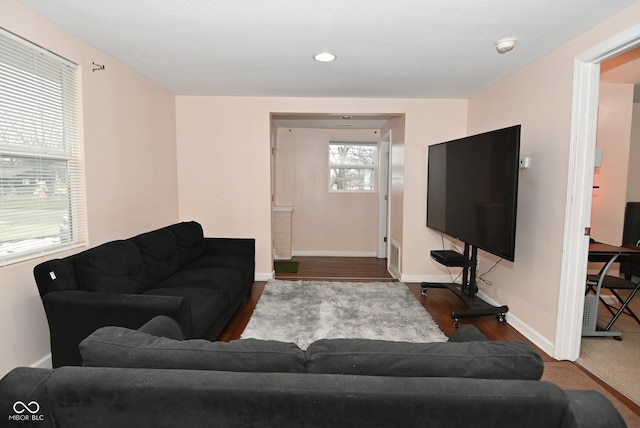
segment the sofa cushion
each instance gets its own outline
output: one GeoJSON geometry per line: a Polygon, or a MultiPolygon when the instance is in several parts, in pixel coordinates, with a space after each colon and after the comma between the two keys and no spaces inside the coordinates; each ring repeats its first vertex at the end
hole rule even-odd
{"type": "Polygon", "coordinates": [[[183,269],[158,284],[157,288],[180,288],[186,285],[190,287],[200,288],[219,291],[224,296],[226,303],[231,303],[236,296],[240,293],[243,288],[242,285],[245,284],[242,273],[236,269],[232,269],[219,267],[210,267],[212,268],[189,269],[183,269]]]}
{"type": "Polygon", "coordinates": [[[252,259],[246,260],[248,259],[233,255],[217,255],[205,254],[184,268],[186,270],[197,270],[203,268],[230,268],[238,271],[242,276],[242,283],[249,282],[253,282],[255,266],[252,259]]]}
{"type": "Polygon", "coordinates": [[[205,251],[204,233],[201,225],[193,220],[189,222],[183,222],[172,225],[166,228],[174,234],[178,252],[179,264],[179,268],[181,269],[188,265],[203,255],[205,251]]]}
{"type": "MultiPolygon", "coordinates": [[[[320,375],[179,370],[132,370],[109,368],[63,367],[56,370],[41,388],[46,397],[45,425],[55,427],[90,427],[94,428],[133,427],[320,427],[343,428],[366,427],[438,427],[442,428],[499,427],[521,428],[576,427],[625,427],[623,420],[601,394],[601,400],[586,400],[593,397],[580,396],[579,406],[589,405],[598,409],[595,420],[585,422],[582,414],[573,415],[569,407],[570,392],[565,393],[557,386],[548,382],[465,379],[455,378],[386,378],[320,375]]],[[[9,392],[1,403],[6,415],[17,398],[8,385],[2,389],[9,392]]],[[[24,425],[39,427],[43,421],[24,425]]]]}
{"type": "Polygon", "coordinates": [[[228,267],[246,270],[254,270],[254,263],[253,259],[248,258],[232,254],[205,254],[186,267],[188,268],[211,267],[228,267]]]}
{"type": "Polygon", "coordinates": [[[180,287],[155,288],[142,293],[146,295],[173,296],[184,297],[189,303],[191,315],[191,337],[205,337],[205,334],[214,322],[227,310],[229,306],[228,302],[223,293],[217,290],[198,287],[187,284],[180,287]]]}
{"type": "Polygon", "coordinates": [[[171,231],[164,229],[145,233],[129,239],[139,248],[146,273],[148,284],[152,286],[167,278],[177,271],[179,262],[175,236],[171,231]]]}
{"type": "Polygon", "coordinates": [[[512,341],[493,341],[415,343],[362,339],[323,339],[310,344],[306,351],[307,370],[310,373],[370,375],[379,376],[430,377],[464,377],[469,378],[537,380],[541,378],[544,367],[542,358],[532,347],[522,342],[512,341]]]}
{"type": "Polygon", "coordinates": [[[134,294],[140,293],[147,288],[145,271],[141,255],[136,245],[127,240],[119,240],[106,243],[79,254],[75,261],[75,265],[79,283],[84,290],[100,292],[134,294]]]}
{"type": "Polygon", "coordinates": [[[212,342],[202,339],[195,339],[182,341],[153,336],[139,331],[118,327],[102,327],[81,342],[80,349],[84,366],[102,367],[177,369],[209,370],[247,372],[275,372],[302,373],[306,372],[305,365],[304,352],[293,343],[252,339],[243,339],[230,342],[212,342]]]}

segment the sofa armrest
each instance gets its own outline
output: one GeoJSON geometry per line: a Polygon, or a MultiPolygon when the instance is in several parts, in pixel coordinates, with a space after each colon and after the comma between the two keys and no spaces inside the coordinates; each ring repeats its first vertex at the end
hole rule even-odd
{"type": "Polygon", "coordinates": [[[584,428],[623,428],[627,426],[621,415],[609,400],[599,392],[590,390],[567,390],[565,393],[569,401],[569,408],[565,416],[562,427],[571,428],[577,427],[584,428]]]}
{"type": "Polygon", "coordinates": [[[213,238],[205,237],[205,254],[214,255],[237,256],[253,260],[255,259],[255,239],[251,238],[213,238]]]}
{"type": "Polygon", "coordinates": [[[139,328],[138,331],[154,336],[167,338],[180,341],[185,340],[186,338],[180,325],[174,319],[164,315],[158,315],[139,328]]]}
{"type": "Polygon", "coordinates": [[[461,326],[455,330],[449,338],[447,342],[458,342],[481,341],[487,341],[488,339],[481,331],[474,326],[469,324],[461,326]]]}
{"type": "Polygon", "coordinates": [[[78,347],[79,343],[97,329],[106,326],[117,326],[136,329],[157,315],[165,315],[174,319],[179,323],[187,338],[191,338],[191,311],[189,303],[184,297],[128,294],[116,294],[74,290],[49,293],[42,298],[50,329],[51,344],[53,367],[59,367],[63,365],[81,365],[81,359],[78,347]]]}
{"type": "Polygon", "coordinates": [[[54,372],[52,369],[17,367],[10,371],[0,379],[0,417],[2,421],[1,426],[26,427],[38,426],[43,427],[52,426],[47,419],[51,413],[48,405],[47,394],[47,384],[54,372]],[[20,406],[14,411],[16,405],[20,406]]]}

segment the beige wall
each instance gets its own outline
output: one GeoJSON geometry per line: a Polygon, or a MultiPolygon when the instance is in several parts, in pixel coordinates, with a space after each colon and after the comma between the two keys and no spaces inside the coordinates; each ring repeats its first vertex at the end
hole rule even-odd
{"type": "Polygon", "coordinates": [[[432,260],[429,255],[430,250],[442,248],[441,234],[426,228],[427,157],[429,145],[461,137],[466,135],[467,119],[466,114],[460,114],[460,109],[466,110],[468,106],[467,100],[434,100],[430,102],[422,102],[418,109],[405,116],[405,131],[402,155],[404,173],[402,177],[403,190],[402,195],[403,204],[402,221],[402,281],[415,282],[434,280],[441,281],[448,278],[448,272],[446,268],[432,260]]]}
{"type": "MultiPolygon", "coordinates": [[[[579,55],[638,23],[640,3],[589,31],[504,80],[469,99],[469,134],[516,123],[522,123],[522,136],[521,155],[531,158],[531,167],[520,172],[515,263],[502,262],[489,278],[493,283],[491,287],[481,285],[482,291],[491,298],[510,307],[509,320],[515,322],[533,341],[552,353],[555,339],[561,272],[570,140],[574,66],[574,59],[579,55]]],[[[480,264],[488,267],[494,261],[490,256],[480,264]]]]}
{"type": "Polygon", "coordinates": [[[403,255],[403,271],[415,278],[443,274],[441,268],[430,261],[427,250],[441,246],[439,236],[425,227],[426,197],[426,152],[429,144],[465,135],[467,102],[461,100],[363,99],[219,97],[177,96],[176,101],[180,218],[196,217],[201,221],[209,235],[256,237],[256,274],[258,278],[268,278],[272,274],[270,176],[270,113],[320,113],[355,114],[379,113],[405,115],[404,132],[398,122],[388,125],[398,131],[393,134],[396,178],[404,185],[403,191],[395,190],[394,200],[402,200],[403,210],[393,209],[403,217],[393,216],[392,231],[402,230],[403,255]]]}
{"type": "MultiPolygon", "coordinates": [[[[0,6],[0,26],[80,65],[82,69],[82,96],[86,173],[89,245],[93,246],[113,239],[125,237],[178,221],[175,134],[175,112],[173,95],[36,15],[13,0],[3,0],[0,6]],[[92,72],[92,61],[106,66],[104,71],[92,72]]],[[[50,353],[48,326],[32,274],[35,264],[55,256],[50,256],[0,268],[0,328],[3,344],[0,354],[0,376],[16,366],[32,365],[41,361],[50,353]]]]}
{"type": "Polygon", "coordinates": [[[250,98],[177,96],[176,101],[176,116],[178,149],[179,212],[181,218],[192,218],[202,223],[206,236],[256,238],[256,268],[258,280],[272,275],[271,253],[271,201],[270,120],[268,100],[250,98]]]}
{"type": "Polygon", "coordinates": [[[627,192],[627,176],[629,164],[630,147],[633,107],[633,84],[600,84],[598,123],[596,147],[604,150],[603,166],[594,170],[594,186],[600,186],[593,190],[592,198],[591,236],[596,240],[614,245],[621,245],[627,192]]]}
{"type": "Polygon", "coordinates": [[[333,141],[366,142],[377,143],[380,137],[380,130],[328,130],[324,129],[278,128],[275,176],[276,189],[275,194],[277,206],[294,206],[293,216],[292,243],[293,255],[375,256],[377,251],[378,223],[378,191],[370,192],[329,192],[328,187],[328,142],[333,141]]]}

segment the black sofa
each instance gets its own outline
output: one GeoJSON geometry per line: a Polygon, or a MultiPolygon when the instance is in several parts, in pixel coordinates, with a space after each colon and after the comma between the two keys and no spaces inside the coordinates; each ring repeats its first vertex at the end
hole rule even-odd
{"type": "Polygon", "coordinates": [[[20,399],[19,411],[29,406],[27,417],[37,418],[32,426],[101,427],[183,427],[206,426],[235,427],[465,427],[520,427],[613,428],[626,426],[619,413],[603,395],[593,391],[565,391],[553,384],[539,380],[543,370],[542,358],[529,346],[518,342],[489,342],[473,326],[465,326],[456,331],[446,343],[421,344],[359,339],[326,339],[314,342],[304,352],[292,343],[246,339],[226,343],[201,340],[179,340],[183,335],[178,324],[166,317],[156,317],[138,331],[116,327],[101,328],[82,342],[81,348],[85,366],[53,369],[16,368],[0,380],[0,409],[9,409],[0,418],[20,419],[13,409],[20,399]]]}
{"type": "Polygon", "coordinates": [[[204,237],[203,230],[199,223],[191,221],[178,223],[124,240],[112,241],[65,258],[50,260],[34,267],[34,274],[49,324],[53,367],[82,364],[77,345],[84,339],[101,326],[120,326],[136,329],[157,315],[167,315],[177,321],[187,338],[204,338],[215,341],[253,287],[255,268],[255,239],[213,238],[204,237]]]}

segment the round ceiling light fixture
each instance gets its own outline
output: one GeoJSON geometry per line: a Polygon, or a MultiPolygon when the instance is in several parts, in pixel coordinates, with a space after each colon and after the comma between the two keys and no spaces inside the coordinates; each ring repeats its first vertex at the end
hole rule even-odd
{"type": "Polygon", "coordinates": [[[317,61],[322,62],[330,62],[335,60],[336,56],[333,54],[326,52],[315,54],[313,58],[317,61]]]}
{"type": "Polygon", "coordinates": [[[510,37],[508,38],[504,38],[499,40],[495,42],[495,46],[498,53],[501,54],[507,53],[513,49],[517,40],[515,37],[510,37]]]}

